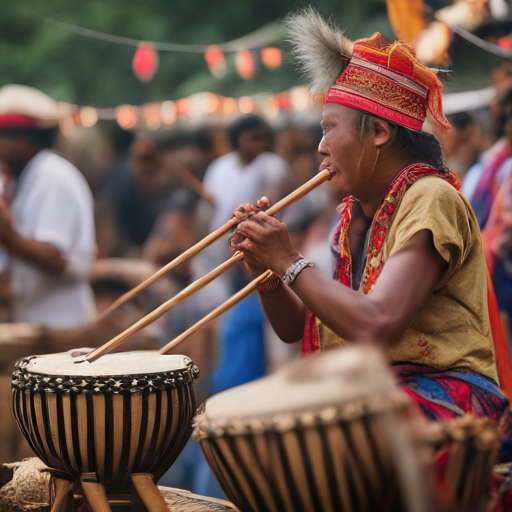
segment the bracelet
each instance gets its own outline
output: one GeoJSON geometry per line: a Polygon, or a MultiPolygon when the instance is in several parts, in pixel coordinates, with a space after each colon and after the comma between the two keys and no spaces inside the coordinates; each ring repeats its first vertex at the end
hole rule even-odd
{"type": "Polygon", "coordinates": [[[289,286],[293,283],[300,273],[305,269],[309,267],[313,267],[315,265],[301,256],[298,260],[297,260],[287,269],[283,278],[283,282],[289,286]]]}
{"type": "Polygon", "coordinates": [[[257,291],[265,293],[270,292],[276,289],[280,286],[282,281],[280,277],[276,274],[273,271],[270,275],[257,285],[257,291]]]}

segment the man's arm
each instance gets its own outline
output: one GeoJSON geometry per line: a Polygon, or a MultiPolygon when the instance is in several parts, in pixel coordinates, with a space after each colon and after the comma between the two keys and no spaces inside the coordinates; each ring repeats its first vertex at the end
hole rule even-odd
{"type": "Polygon", "coordinates": [[[435,286],[447,264],[435,249],[430,231],[424,230],[417,233],[395,254],[387,260],[373,291],[366,295],[355,291],[331,279],[315,268],[307,269],[300,274],[291,288],[306,306],[327,326],[346,341],[366,341],[383,343],[390,345],[399,340],[414,317],[432,296],[435,286]]]}
{"type": "Polygon", "coordinates": [[[260,299],[266,316],[274,330],[281,340],[287,343],[294,343],[302,339],[304,331],[305,319],[305,307],[297,295],[293,293],[289,287],[282,283],[278,288],[270,292],[260,292],[260,299]]]}
{"type": "MultiPolygon", "coordinates": [[[[353,290],[335,281],[315,268],[305,269],[290,288],[305,306],[333,331],[347,341],[376,341],[390,345],[399,340],[412,319],[431,297],[436,284],[447,264],[434,247],[431,231],[422,230],[410,238],[397,253],[388,259],[373,291],[368,296],[353,290]]],[[[259,214],[238,226],[239,234],[246,238],[233,246],[238,250],[243,250],[246,261],[251,268],[269,268],[282,276],[298,255],[289,242],[285,226],[275,219],[259,214]]],[[[280,302],[276,289],[276,299],[270,304],[268,298],[265,309],[278,335],[298,321],[299,315],[290,313],[293,309],[289,298],[280,302]]]]}
{"type": "Polygon", "coordinates": [[[25,238],[18,233],[14,228],[12,218],[8,207],[2,197],[0,200],[0,240],[9,253],[42,267],[48,271],[58,276],[62,275],[66,267],[67,262],[62,256],[61,252],[51,244],[25,238]]]}
{"type": "Polygon", "coordinates": [[[12,228],[7,233],[4,229],[1,235],[1,239],[8,252],[20,258],[40,266],[46,270],[57,276],[62,275],[67,265],[67,261],[62,256],[61,252],[51,244],[29,239],[23,237],[12,228]]]}

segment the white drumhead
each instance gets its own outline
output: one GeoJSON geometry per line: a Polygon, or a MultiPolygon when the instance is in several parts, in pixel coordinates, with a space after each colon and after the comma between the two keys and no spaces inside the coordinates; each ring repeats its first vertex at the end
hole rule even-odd
{"type": "Polygon", "coordinates": [[[190,358],[182,355],[162,355],[155,351],[124,352],[107,354],[91,363],[87,361],[76,363],[93,349],[81,348],[67,352],[34,356],[26,367],[27,372],[48,375],[87,376],[118,376],[166,372],[186,369],[191,363],[190,358]]]}
{"type": "Polygon", "coordinates": [[[366,399],[378,399],[392,396],[397,390],[396,380],[380,352],[376,348],[351,346],[328,351],[318,356],[306,357],[294,362],[272,375],[244,385],[219,393],[206,401],[205,416],[212,421],[251,418],[293,412],[321,409],[366,399]]]}

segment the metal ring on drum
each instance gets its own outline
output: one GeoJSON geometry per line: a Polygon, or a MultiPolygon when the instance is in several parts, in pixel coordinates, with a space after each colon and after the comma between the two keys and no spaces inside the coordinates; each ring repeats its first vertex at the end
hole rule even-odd
{"type": "Polygon", "coordinates": [[[104,486],[108,496],[130,496],[131,474],[147,473],[157,480],[167,471],[187,443],[192,430],[191,422],[196,410],[194,383],[200,373],[188,357],[177,355],[162,355],[152,352],[135,352],[107,354],[95,363],[74,364],[75,360],[88,353],[91,349],[81,349],[62,353],[21,358],[16,364],[12,376],[10,408],[19,428],[38,457],[51,468],[69,474],[76,481],[87,474],[104,486]]]}

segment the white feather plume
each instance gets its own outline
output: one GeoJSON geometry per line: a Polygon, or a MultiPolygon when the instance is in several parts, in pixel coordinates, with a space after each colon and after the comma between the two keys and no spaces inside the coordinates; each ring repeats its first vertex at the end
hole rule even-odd
{"type": "Polygon", "coordinates": [[[292,54],[310,84],[312,94],[318,94],[326,92],[334,84],[345,68],[352,55],[353,42],[345,36],[343,31],[334,25],[330,20],[326,21],[313,6],[288,16],[285,22],[293,47],[292,54]]]}

